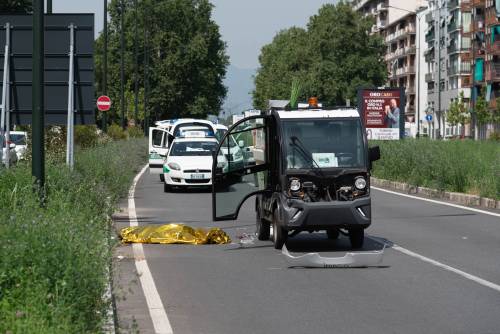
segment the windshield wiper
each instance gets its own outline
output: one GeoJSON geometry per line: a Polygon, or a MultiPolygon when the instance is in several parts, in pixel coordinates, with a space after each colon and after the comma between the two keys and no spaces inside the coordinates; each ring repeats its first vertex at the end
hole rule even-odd
{"type": "Polygon", "coordinates": [[[321,174],[319,175],[325,178],[325,176],[321,168],[314,158],[312,158],[312,153],[306,148],[305,147],[298,137],[294,136],[289,137],[292,141],[290,144],[294,147],[298,149],[298,153],[299,151],[307,161],[312,162],[313,171],[314,171],[316,175],[321,174]]]}

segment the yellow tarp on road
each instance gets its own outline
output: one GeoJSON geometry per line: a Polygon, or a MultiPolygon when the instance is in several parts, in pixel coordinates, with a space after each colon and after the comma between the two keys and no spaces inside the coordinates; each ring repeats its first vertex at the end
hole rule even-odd
{"type": "Polygon", "coordinates": [[[201,228],[194,228],[181,224],[168,224],[166,225],[154,225],[134,227],[129,227],[122,229],[120,234],[123,242],[128,243],[172,244],[191,244],[195,245],[210,244],[227,244],[231,242],[229,235],[219,228],[213,228],[208,231],[201,228]]]}

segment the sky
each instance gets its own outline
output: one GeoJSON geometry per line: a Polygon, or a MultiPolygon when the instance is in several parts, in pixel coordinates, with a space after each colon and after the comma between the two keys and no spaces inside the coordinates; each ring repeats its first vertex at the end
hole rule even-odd
{"type": "MultiPolygon", "coordinates": [[[[336,0],[211,0],[215,7],[213,18],[220,26],[222,37],[227,43],[231,64],[236,67],[244,69],[254,69],[258,67],[258,57],[262,46],[271,42],[275,34],[281,30],[293,26],[300,26],[305,27],[310,16],[316,13],[323,4],[336,2],[336,0]]],[[[72,12],[95,13],[96,34],[102,30],[103,24],[103,0],[53,0],[53,13],[68,13],[72,12]]]]}

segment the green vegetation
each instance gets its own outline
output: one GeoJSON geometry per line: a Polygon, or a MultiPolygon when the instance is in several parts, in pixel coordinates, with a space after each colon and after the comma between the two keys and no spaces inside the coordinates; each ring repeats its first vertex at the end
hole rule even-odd
{"type": "Polygon", "coordinates": [[[75,169],[73,173],[57,160],[47,161],[47,184],[48,194],[44,208],[40,207],[38,197],[32,190],[31,168],[28,162],[9,170],[0,170],[0,333],[95,333],[100,331],[109,303],[103,297],[108,281],[107,275],[111,253],[109,244],[110,218],[119,197],[125,194],[136,171],[146,160],[147,145],[145,139],[132,139],[127,141],[113,142],[86,150],[77,151],[75,169]]]}
{"type": "MultiPolygon", "coordinates": [[[[227,91],[222,82],[229,62],[226,53],[226,46],[221,37],[218,26],[212,18],[212,6],[208,0],[146,0],[138,1],[137,17],[133,1],[125,0],[124,28],[125,34],[125,114],[128,119],[133,118],[134,108],[134,52],[135,22],[138,26],[139,72],[140,102],[144,99],[144,72],[145,56],[148,56],[149,90],[149,112],[156,119],[176,118],[188,115],[194,117],[205,118],[208,113],[217,115],[227,91]]],[[[115,103],[108,114],[108,121],[117,122],[120,117],[120,0],[111,0],[108,7],[110,17],[108,41],[108,94],[115,103]]],[[[104,40],[102,35],[96,40],[96,86],[97,94],[102,93],[103,61],[104,40]]],[[[144,118],[144,105],[140,103],[138,117],[141,122],[144,118]]]]}
{"type": "Polygon", "coordinates": [[[16,13],[31,13],[32,11],[32,0],[2,0],[0,3],[0,12],[7,13],[11,12],[16,13]]]}
{"type": "Polygon", "coordinates": [[[389,141],[371,142],[371,145],[379,145],[381,149],[381,160],[374,163],[373,177],[409,183],[414,185],[434,188],[448,191],[475,194],[500,200],[500,145],[494,141],[434,141],[422,139],[418,140],[406,139],[402,141],[389,141]]]}
{"type": "Polygon", "coordinates": [[[255,79],[256,88],[253,94],[255,107],[265,110],[269,99],[290,99],[290,88],[296,78],[300,78],[300,99],[305,100],[309,97],[315,96],[327,106],[344,105],[346,100],[356,101],[358,87],[377,87],[385,84],[387,77],[387,68],[383,58],[386,48],[381,36],[369,33],[373,23],[373,18],[363,16],[357,12],[344,0],[336,4],[328,4],[322,7],[317,14],[311,17],[306,30],[301,28],[294,27],[281,31],[276,35],[271,43],[263,47],[259,58],[260,66],[255,79]]]}

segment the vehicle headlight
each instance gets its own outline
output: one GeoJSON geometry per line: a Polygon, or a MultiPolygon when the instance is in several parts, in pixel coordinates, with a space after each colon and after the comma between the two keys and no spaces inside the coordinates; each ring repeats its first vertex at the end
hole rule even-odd
{"type": "Polygon", "coordinates": [[[355,185],[356,189],[360,190],[364,190],[366,188],[367,184],[366,179],[362,177],[359,177],[355,179],[355,185]]]}
{"type": "Polygon", "coordinates": [[[290,190],[294,192],[296,192],[300,190],[301,186],[301,184],[299,180],[297,179],[292,179],[290,183],[290,190]]]}
{"type": "Polygon", "coordinates": [[[181,169],[180,165],[174,162],[171,162],[167,164],[169,168],[171,168],[173,170],[177,170],[177,171],[181,170],[181,169]]]}

